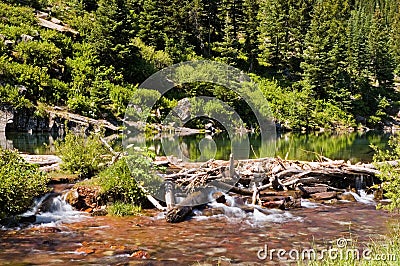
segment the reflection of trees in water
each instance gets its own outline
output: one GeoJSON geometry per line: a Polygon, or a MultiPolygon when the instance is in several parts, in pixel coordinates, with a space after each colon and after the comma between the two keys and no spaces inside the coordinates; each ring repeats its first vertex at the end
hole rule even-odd
{"type": "Polygon", "coordinates": [[[373,155],[372,150],[369,146],[372,142],[380,147],[385,147],[388,139],[387,135],[372,132],[362,133],[346,133],[342,134],[325,132],[325,133],[302,134],[294,133],[289,133],[282,136],[277,142],[277,155],[283,158],[287,155],[288,159],[310,160],[314,160],[318,159],[318,154],[333,159],[340,159],[351,160],[352,162],[363,161],[370,161],[373,155]]]}
{"type": "MultiPolygon", "coordinates": [[[[54,144],[53,146],[55,137],[48,133],[36,133],[32,134],[28,133],[6,133],[5,136],[8,144],[8,148],[13,148],[17,149],[22,152],[25,152],[33,154],[46,154],[55,153],[54,144]]],[[[1,137],[1,132],[0,135],[0,141],[2,144],[1,137]]]]}
{"type": "MultiPolygon", "coordinates": [[[[275,156],[291,159],[306,160],[317,160],[319,155],[334,159],[340,159],[351,160],[353,163],[359,161],[371,161],[373,154],[372,150],[369,146],[371,143],[381,148],[386,148],[389,135],[375,132],[358,133],[356,132],[338,134],[340,133],[322,132],[308,134],[294,133],[288,133],[280,135],[277,140],[266,143],[260,148],[260,137],[254,134],[249,136],[250,140],[250,158],[257,158],[260,153],[260,149],[264,149],[264,153],[272,153],[268,151],[273,149],[275,156]]],[[[198,145],[205,136],[204,134],[199,134],[179,137],[180,148],[184,155],[192,160],[198,159],[200,155],[200,151],[198,145]]],[[[227,133],[212,135],[216,145],[215,159],[228,159],[231,152],[231,140],[227,133]]],[[[146,146],[153,146],[157,155],[165,155],[159,138],[146,139],[146,146]]],[[[213,156],[215,150],[210,143],[205,142],[203,152],[203,156],[208,158],[213,156]]],[[[238,142],[246,137],[243,135],[237,134],[232,136],[232,140],[238,142]]]]}

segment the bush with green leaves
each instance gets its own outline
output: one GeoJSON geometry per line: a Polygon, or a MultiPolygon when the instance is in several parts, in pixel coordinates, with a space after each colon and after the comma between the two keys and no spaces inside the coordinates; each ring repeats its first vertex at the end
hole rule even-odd
{"type": "Polygon", "coordinates": [[[399,211],[400,209],[400,189],[399,191],[400,183],[400,136],[392,136],[388,142],[390,149],[386,150],[383,150],[373,145],[370,146],[376,151],[373,158],[375,167],[381,172],[378,176],[382,182],[381,186],[385,193],[384,194],[391,202],[387,205],[378,205],[378,207],[382,207],[389,210],[394,211],[394,210],[399,211]],[[397,164],[393,164],[388,161],[397,161],[397,164]]]}
{"type": "Polygon", "coordinates": [[[17,58],[24,63],[42,67],[46,67],[57,64],[57,60],[61,58],[61,50],[53,43],[45,41],[31,41],[27,42],[21,42],[16,45],[15,50],[17,58]]]}
{"type": "Polygon", "coordinates": [[[144,200],[144,193],[139,186],[140,180],[152,180],[156,178],[151,169],[151,162],[145,157],[141,155],[129,155],[131,156],[123,157],[114,164],[103,171],[99,173],[97,182],[102,189],[102,193],[113,199],[114,202],[119,201],[124,203],[139,204],[144,200]]]}
{"type": "Polygon", "coordinates": [[[47,184],[49,180],[47,175],[39,170],[37,166],[26,162],[16,151],[4,150],[0,147],[0,219],[12,215],[20,214],[28,209],[33,203],[34,198],[48,192],[47,184]]]}
{"type": "Polygon", "coordinates": [[[88,136],[78,135],[68,132],[63,140],[58,140],[55,144],[56,152],[62,159],[61,169],[70,173],[76,174],[82,178],[86,178],[91,177],[98,173],[104,167],[107,162],[111,161],[111,156],[110,152],[103,144],[101,140],[102,135],[99,133],[93,133],[88,136]]]}

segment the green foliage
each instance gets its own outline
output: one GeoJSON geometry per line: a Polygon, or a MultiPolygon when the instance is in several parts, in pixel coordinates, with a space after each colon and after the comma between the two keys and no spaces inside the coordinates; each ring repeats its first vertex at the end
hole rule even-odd
{"type": "Polygon", "coordinates": [[[151,116],[152,111],[155,111],[151,109],[151,108],[161,96],[160,92],[156,90],[138,88],[134,93],[132,98],[130,102],[131,102],[132,106],[127,110],[127,112],[132,118],[139,119],[136,121],[144,121],[151,116]]]}
{"type": "Polygon", "coordinates": [[[30,64],[41,67],[51,66],[57,64],[57,60],[61,58],[61,50],[56,47],[54,43],[33,41],[29,41],[25,42],[23,41],[17,44],[15,48],[15,52],[17,53],[16,58],[20,60],[26,64],[30,64]]]}
{"type": "Polygon", "coordinates": [[[150,46],[147,46],[143,41],[138,38],[134,38],[133,40],[132,38],[132,44],[138,48],[142,57],[153,65],[155,69],[161,69],[170,65],[172,65],[173,62],[171,58],[168,54],[163,51],[159,50],[156,51],[154,47],[150,46]]]}
{"type": "Polygon", "coordinates": [[[140,206],[136,206],[128,203],[125,203],[117,201],[108,207],[108,214],[112,216],[129,216],[136,215],[140,214],[142,209],[141,208],[140,206]]]}
{"type": "Polygon", "coordinates": [[[93,101],[93,99],[86,96],[80,94],[76,94],[76,95],[68,99],[68,108],[73,112],[79,113],[86,116],[94,118],[96,117],[97,109],[96,102],[93,101]]]}
{"type": "Polygon", "coordinates": [[[116,85],[111,87],[109,93],[109,97],[112,103],[111,107],[114,113],[118,116],[125,114],[126,108],[130,102],[133,96],[134,92],[137,88],[137,86],[124,86],[116,85]]]}
{"type": "Polygon", "coordinates": [[[27,210],[33,203],[33,199],[47,192],[48,192],[47,183],[49,180],[46,174],[40,171],[36,165],[29,164],[15,151],[4,150],[0,147],[0,219],[4,217],[21,213],[27,210]]]}
{"type": "Polygon", "coordinates": [[[318,124],[324,128],[328,128],[349,127],[347,126],[356,127],[355,122],[352,116],[341,109],[337,106],[330,102],[320,101],[322,100],[317,100],[315,110],[315,120],[318,124]]]}
{"type": "Polygon", "coordinates": [[[1,85],[0,86],[0,102],[3,103],[12,105],[16,108],[29,107],[27,108],[31,107],[31,104],[29,100],[28,100],[24,97],[20,95],[19,90],[17,87],[6,84],[5,86],[1,85]]]}
{"type": "Polygon", "coordinates": [[[384,97],[380,99],[375,114],[370,116],[368,120],[368,121],[371,125],[376,127],[380,125],[382,125],[382,123],[384,120],[384,119],[388,118],[388,113],[387,115],[386,110],[390,105],[390,104],[386,98],[384,97]]]}
{"type": "MultiPolygon", "coordinates": [[[[353,126],[352,117],[362,116],[368,120],[367,126],[380,127],[386,118],[383,97],[390,103],[399,99],[398,92],[394,90],[394,74],[399,73],[400,65],[400,26],[399,4],[395,1],[354,0],[296,1],[271,0],[209,1],[146,0],[54,1],[8,1],[0,3],[0,95],[2,101],[17,106],[31,106],[41,102],[50,105],[68,106],[71,111],[94,118],[107,117],[122,117],[137,85],[156,71],[177,62],[203,58],[224,62],[275,81],[276,85],[266,84],[263,93],[267,96],[275,119],[294,129],[325,127],[353,126]],[[42,27],[36,21],[34,10],[43,10],[49,6],[51,15],[79,32],[79,36],[42,27]],[[15,87],[25,86],[27,90],[18,100],[15,87]],[[23,34],[32,36],[33,40],[22,40],[23,34]]],[[[255,125],[255,119],[245,101],[236,94],[221,86],[193,82],[181,86],[156,103],[157,115],[153,115],[154,110],[145,110],[144,115],[151,114],[150,122],[158,122],[171,110],[179,99],[201,95],[215,97],[230,105],[243,117],[248,118],[248,126],[255,125]]],[[[206,66],[200,73],[194,73],[191,68],[181,69],[175,74],[191,77],[194,82],[200,76],[214,77],[213,71],[206,66]]],[[[141,105],[142,96],[138,95],[136,102],[141,105]]],[[[251,95],[260,103],[262,98],[251,95]]]]}
{"type": "Polygon", "coordinates": [[[137,185],[144,183],[140,180],[150,180],[154,179],[154,175],[151,169],[150,161],[143,156],[139,155],[130,155],[132,156],[122,158],[114,164],[98,174],[97,182],[102,189],[102,193],[112,198],[114,202],[119,201],[126,203],[140,205],[144,198],[143,190],[137,185]]]}
{"type": "Polygon", "coordinates": [[[375,167],[380,170],[380,174],[378,176],[382,181],[381,186],[385,193],[384,195],[391,201],[388,205],[380,206],[386,209],[399,211],[400,207],[400,171],[398,165],[392,165],[386,161],[396,161],[400,162],[400,136],[392,136],[388,142],[390,149],[386,150],[383,150],[373,145],[370,146],[375,150],[374,159],[373,157],[375,167]]]}
{"type": "Polygon", "coordinates": [[[57,140],[55,144],[56,152],[62,160],[61,169],[73,174],[77,174],[79,177],[84,178],[92,177],[102,169],[103,169],[106,163],[111,160],[111,156],[109,150],[104,147],[100,138],[103,137],[98,133],[93,133],[88,136],[76,135],[70,132],[68,132],[63,140],[57,140]]]}

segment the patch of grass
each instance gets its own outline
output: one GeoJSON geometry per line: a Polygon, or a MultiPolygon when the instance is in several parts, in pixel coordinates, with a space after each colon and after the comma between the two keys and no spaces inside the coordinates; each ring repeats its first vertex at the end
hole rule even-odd
{"type": "Polygon", "coordinates": [[[112,216],[128,216],[137,215],[141,213],[141,206],[134,205],[117,201],[108,207],[108,214],[112,216]]]}

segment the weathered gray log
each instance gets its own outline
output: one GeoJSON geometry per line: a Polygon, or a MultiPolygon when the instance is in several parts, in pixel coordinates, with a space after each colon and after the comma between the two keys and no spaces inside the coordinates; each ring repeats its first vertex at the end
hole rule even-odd
{"type": "Polygon", "coordinates": [[[159,210],[162,211],[164,211],[166,208],[161,205],[154,197],[149,194],[149,193],[143,186],[139,185],[137,186],[143,191],[147,198],[153,205],[155,207],[159,210]]]}
{"type": "Polygon", "coordinates": [[[211,192],[216,190],[213,188],[209,187],[189,194],[183,201],[176,205],[172,208],[168,210],[165,218],[167,222],[174,223],[180,222],[186,219],[192,212],[193,207],[201,206],[207,203],[211,200],[211,192]]]}
{"type": "Polygon", "coordinates": [[[168,210],[172,209],[175,205],[174,189],[174,185],[172,181],[173,180],[165,180],[165,201],[167,206],[167,210],[168,210]]]}
{"type": "Polygon", "coordinates": [[[87,127],[91,125],[96,128],[103,128],[108,129],[112,131],[119,131],[120,127],[116,126],[105,120],[98,120],[79,115],[71,113],[65,111],[53,110],[46,110],[49,114],[51,119],[53,119],[57,117],[64,119],[68,121],[74,122],[85,127],[87,127]]]}
{"type": "Polygon", "coordinates": [[[173,208],[169,210],[168,210],[165,218],[167,222],[172,223],[176,223],[184,221],[192,212],[192,207],[188,206],[177,206],[173,208]]]}
{"type": "Polygon", "coordinates": [[[171,223],[175,223],[183,221],[192,213],[192,207],[194,203],[199,201],[198,198],[203,198],[204,196],[202,191],[197,191],[188,195],[184,200],[174,207],[170,209],[167,210],[167,213],[165,218],[167,222],[171,223]]]}

